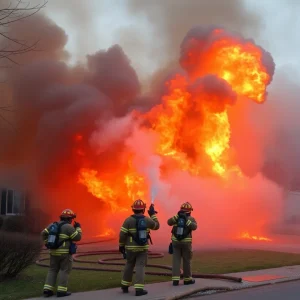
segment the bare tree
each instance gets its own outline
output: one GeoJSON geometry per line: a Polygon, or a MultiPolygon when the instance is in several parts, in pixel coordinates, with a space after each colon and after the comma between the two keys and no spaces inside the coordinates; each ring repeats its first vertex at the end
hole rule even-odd
{"type": "Polygon", "coordinates": [[[15,22],[19,22],[35,14],[47,5],[47,0],[43,0],[43,3],[37,5],[33,5],[29,2],[24,2],[21,0],[16,0],[13,5],[13,2],[8,3],[7,7],[1,8],[0,6],[0,63],[0,67],[9,67],[5,64],[8,61],[14,64],[18,64],[13,57],[35,50],[39,40],[32,43],[28,43],[25,41],[11,37],[9,33],[9,26],[15,22]],[[4,60],[6,62],[2,64],[4,60]]]}
{"type": "MultiPolygon", "coordinates": [[[[31,51],[37,51],[37,47],[39,40],[32,42],[28,42],[11,36],[10,28],[14,23],[22,21],[37,13],[46,6],[48,0],[40,0],[43,2],[36,5],[32,5],[31,2],[25,2],[21,0],[12,0],[12,2],[7,2],[7,4],[0,4],[0,69],[9,68],[13,65],[18,65],[16,58],[18,56],[31,51]]],[[[0,105],[0,120],[8,125],[11,130],[15,131],[16,129],[14,125],[5,117],[5,113],[10,112],[16,111],[12,105],[0,105]]],[[[0,79],[0,83],[4,83],[5,81],[1,80],[0,79]]]]}

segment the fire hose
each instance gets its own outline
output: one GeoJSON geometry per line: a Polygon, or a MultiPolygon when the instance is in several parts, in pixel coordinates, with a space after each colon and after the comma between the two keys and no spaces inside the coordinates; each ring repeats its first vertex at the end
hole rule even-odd
{"type": "MultiPolygon", "coordinates": [[[[84,257],[98,255],[121,255],[117,250],[101,250],[99,251],[89,251],[79,252],[73,255],[74,262],[81,263],[94,263],[99,264],[105,266],[124,266],[126,262],[118,262],[124,259],[118,256],[114,257],[104,258],[96,260],[92,260],[80,259],[80,257],[84,257]]],[[[242,283],[242,278],[238,277],[216,274],[211,274],[193,273],[193,278],[216,279],[227,280],[242,283]]],[[[168,276],[172,276],[171,272],[167,272],[172,270],[172,266],[156,264],[147,264],[147,267],[149,267],[168,271],[146,271],[145,274],[150,275],[168,276]]],[[[120,272],[123,270],[106,267],[99,268],[95,267],[79,266],[74,266],[73,269],[82,270],[98,271],[111,272],[120,272]]],[[[149,259],[162,258],[164,257],[164,253],[159,252],[155,252],[149,251],[148,253],[149,259]]],[[[49,267],[49,263],[44,263],[50,258],[39,258],[36,262],[37,265],[43,267],[49,267]]],[[[91,244],[102,243],[114,240],[114,238],[107,239],[95,241],[84,243],[80,243],[77,245],[86,245],[91,244]]],[[[181,274],[182,276],[182,269],[181,274]]]]}

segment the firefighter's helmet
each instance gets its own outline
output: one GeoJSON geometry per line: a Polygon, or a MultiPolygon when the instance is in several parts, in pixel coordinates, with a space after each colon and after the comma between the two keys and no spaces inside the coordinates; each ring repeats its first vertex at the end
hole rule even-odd
{"type": "Polygon", "coordinates": [[[192,205],[188,202],[186,202],[182,204],[180,210],[184,211],[185,212],[189,212],[193,211],[192,205]]]}
{"type": "Polygon", "coordinates": [[[140,199],[136,200],[135,200],[131,207],[132,207],[133,210],[144,210],[146,208],[146,204],[140,199]]]}
{"type": "Polygon", "coordinates": [[[66,209],[64,210],[63,210],[60,216],[62,218],[72,218],[70,219],[76,218],[76,214],[70,209],[66,209]]]}

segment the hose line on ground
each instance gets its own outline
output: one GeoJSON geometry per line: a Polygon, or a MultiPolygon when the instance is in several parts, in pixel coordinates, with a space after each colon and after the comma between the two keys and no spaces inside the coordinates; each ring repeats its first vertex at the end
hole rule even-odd
{"type": "MultiPolygon", "coordinates": [[[[121,255],[117,250],[103,250],[101,251],[91,251],[79,252],[73,256],[74,262],[81,263],[98,264],[105,266],[124,266],[126,262],[118,262],[125,260],[119,256],[99,259],[98,261],[92,260],[80,259],[80,257],[84,257],[98,255],[121,255]]],[[[242,282],[242,278],[238,277],[216,274],[211,274],[193,273],[193,278],[216,279],[227,280],[237,282],[242,282]]],[[[169,276],[171,277],[172,266],[153,264],[147,264],[147,267],[163,270],[167,271],[146,271],[145,274],[150,275],[169,276]]],[[[82,270],[98,271],[115,272],[120,272],[123,270],[112,268],[106,267],[98,268],[100,267],[82,266],[73,266],[73,269],[82,270]]],[[[149,259],[162,258],[164,257],[164,253],[156,252],[149,251],[149,259]]],[[[115,239],[113,238],[106,239],[78,244],[79,245],[84,245],[109,242],[115,239]]],[[[43,267],[49,267],[49,263],[44,263],[50,258],[39,258],[36,262],[37,265],[43,267]]],[[[182,269],[181,274],[182,276],[182,269]]]]}

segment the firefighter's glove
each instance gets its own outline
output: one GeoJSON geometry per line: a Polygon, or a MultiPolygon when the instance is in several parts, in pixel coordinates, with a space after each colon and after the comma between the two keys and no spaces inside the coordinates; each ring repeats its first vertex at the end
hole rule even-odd
{"type": "Polygon", "coordinates": [[[75,221],[74,226],[75,229],[79,227],[80,229],[81,227],[80,223],[76,222],[75,221]]]}
{"type": "Polygon", "coordinates": [[[186,221],[187,218],[186,213],[183,211],[179,211],[178,214],[179,219],[180,218],[184,218],[186,221]]]}
{"type": "Polygon", "coordinates": [[[153,215],[157,214],[157,211],[155,211],[154,206],[152,203],[149,208],[148,213],[150,217],[153,215]]]}
{"type": "Polygon", "coordinates": [[[119,252],[123,254],[125,253],[125,246],[119,246],[119,252]]]}

